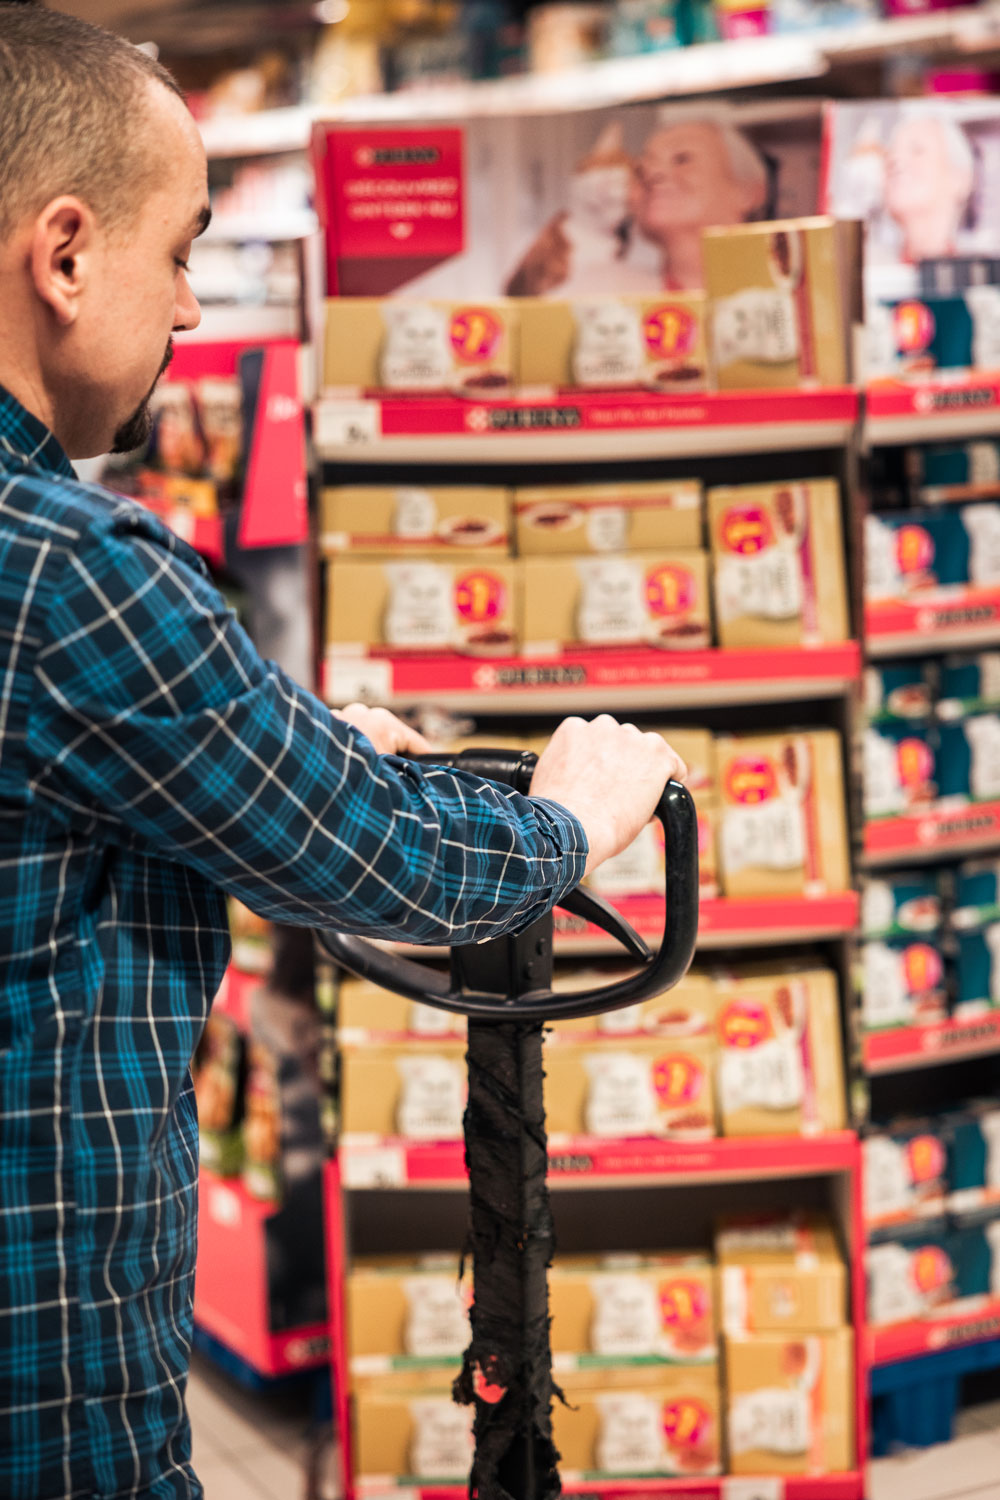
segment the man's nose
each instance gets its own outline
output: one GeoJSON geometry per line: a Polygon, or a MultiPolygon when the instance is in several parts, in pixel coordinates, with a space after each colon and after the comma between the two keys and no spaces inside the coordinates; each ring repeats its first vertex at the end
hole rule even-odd
{"type": "Polygon", "coordinates": [[[178,283],[178,292],[175,308],[173,332],[192,331],[198,327],[201,321],[201,310],[199,302],[192,291],[186,274],[182,273],[178,283]]]}

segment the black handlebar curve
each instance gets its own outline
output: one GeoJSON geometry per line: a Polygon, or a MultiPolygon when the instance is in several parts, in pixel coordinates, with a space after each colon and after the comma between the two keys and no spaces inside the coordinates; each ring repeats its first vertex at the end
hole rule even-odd
{"type": "MultiPolygon", "coordinates": [[[[543,1020],[574,1019],[621,1008],[661,994],[681,980],[693,957],[698,925],[698,849],[696,812],[690,794],[679,782],[669,781],[654,813],[663,826],[666,846],[665,915],[661,946],[641,970],[609,985],[575,992],[558,993],[547,988],[507,997],[457,987],[452,976],[428,969],[424,964],[391,953],[369,940],[321,930],[316,937],[327,954],[346,970],[412,1000],[479,1019],[492,1020],[528,1019],[543,1020]]],[[[426,763],[460,769],[528,791],[536,759],[530,752],[488,751],[421,757],[426,763]]]]}

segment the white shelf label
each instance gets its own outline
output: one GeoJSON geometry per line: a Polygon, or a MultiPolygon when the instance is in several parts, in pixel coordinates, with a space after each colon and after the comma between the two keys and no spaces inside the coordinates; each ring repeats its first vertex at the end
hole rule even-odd
{"type": "Polygon", "coordinates": [[[393,684],[392,663],[386,659],[373,659],[336,656],[329,656],[327,662],[326,696],[331,703],[343,705],[357,701],[361,701],[382,704],[391,697],[393,684]]]}
{"type": "Polygon", "coordinates": [[[785,1494],[784,1478],[779,1477],[726,1477],[721,1482],[721,1500],[784,1500],[785,1494]]]}
{"type": "Polygon", "coordinates": [[[317,432],[316,434],[318,447],[357,448],[369,446],[378,440],[381,434],[380,413],[381,409],[378,401],[354,400],[332,400],[326,399],[319,404],[316,418],[317,432]]]}
{"type": "Polygon", "coordinates": [[[207,1207],[209,1218],[225,1227],[238,1227],[242,1220],[242,1209],[239,1196],[229,1188],[221,1185],[211,1185],[207,1195],[207,1207]]]}
{"type": "Polygon", "coordinates": [[[342,1170],[344,1187],[357,1189],[404,1186],[407,1180],[405,1150],[394,1146],[344,1149],[342,1153],[342,1170]]]}

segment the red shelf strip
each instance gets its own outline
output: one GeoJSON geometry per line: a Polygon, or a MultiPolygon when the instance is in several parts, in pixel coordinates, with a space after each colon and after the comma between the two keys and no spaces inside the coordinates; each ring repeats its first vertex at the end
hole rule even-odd
{"type": "MultiPolygon", "coordinates": [[[[721,1477],[615,1479],[603,1481],[567,1480],[563,1485],[564,1494],[592,1496],[594,1500],[642,1500],[662,1496],[667,1500],[735,1500],[747,1500],[758,1493],[762,1500],[864,1500],[864,1477],[859,1471],[808,1477],[762,1477],[757,1489],[752,1479],[721,1477]]],[[[406,1487],[404,1492],[385,1482],[362,1480],[358,1481],[356,1492],[359,1500],[367,1500],[405,1493],[407,1500],[464,1500],[468,1490],[464,1486],[406,1487]]]]}
{"type": "Polygon", "coordinates": [[[866,856],[881,861],[894,857],[930,857],[949,850],[987,848],[1000,842],[1000,800],[945,809],[933,807],[920,814],[871,821],[866,824],[864,832],[864,848],[866,856]]]}
{"type": "Polygon", "coordinates": [[[869,1072],[894,1071],[905,1066],[1000,1051],[1000,1010],[973,1019],[944,1021],[921,1027],[910,1027],[866,1035],[862,1043],[865,1068],[869,1072]]]}
{"type": "Polygon", "coordinates": [[[946,1349],[1000,1338],[1000,1299],[975,1299],[972,1306],[951,1305],[939,1318],[912,1321],[869,1330],[872,1365],[883,1365],[946,1349]]]}
{"type": "MultiPolygon", "coordinates": [[[[737,938],[763,942],[774,939],[774,935],[817,936],[852,932],[857,925],[859,897],[853,892],[839,892],[819,897],[722,898],[702,901],[699,913],[699,936],[716,939],[737,938]]],[[[664,900],[657,894],[611,897],[611,903],[646,940],[657,941],[663,932],[664,900]]],[[[592,941],[606,947],[609,939],[599,928],[561,911],[556,911],[557,952],[559,941],[592,941]]]]}
{"type": "Polygon", "coordinates": [[[923,419],[996,411],[1000,406],[1000,376],[992,373],[955,380],[941,380],[924,382],[882,381],[869,387],[865,396],[867,416],[873,420],[903,417],[913,417],[923,419]]]}
{"type": "Polygon", "coordinates": [[[1000,588],[970,588],[932,590],[925,597],[873,601],[865,605],[865,630],[869,643],[873,646],[890,637],[898,647],[900,637],[939,638],[946,643],[951,635],[960,636],[973,630],[984,631],[995,628],[1000,636],[1000,588]]]}

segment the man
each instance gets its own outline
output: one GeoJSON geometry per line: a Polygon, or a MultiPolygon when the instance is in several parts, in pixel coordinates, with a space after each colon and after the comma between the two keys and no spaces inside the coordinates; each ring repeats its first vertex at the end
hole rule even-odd
{"type": "Polygon", "coordinates": [[[197,1130],[188,1064],[228,958],[224,890],[274,920],[435,942],[475,940],[518,928],[550,906],[590,868],[627,845],[650,816],[665,779],[683,769],[661,739],[607,719],[563,724],[539,764],[530,799],[457,773],[425,770],[390,753],[423,750],[423,742],[385,712],[357,708],[338,718],[255,653],[192,553],[135,504],[76,481],[68,459],[134,448],[148,430],[147,398],[168,360],[171,333],[196,327],[200,314],[185,274],[192,241],[209,219],[205,161],[197,132],[169,76],[128,44],[56,13],[0,3],[0,911],[0,1494],[7,1500],[178,1500],[203,1494],[192,1470],[184,1394],[189,1348],[196,1206],[197,1130]]]}

